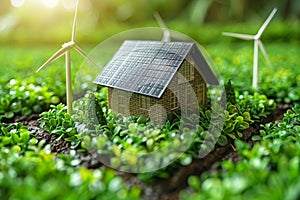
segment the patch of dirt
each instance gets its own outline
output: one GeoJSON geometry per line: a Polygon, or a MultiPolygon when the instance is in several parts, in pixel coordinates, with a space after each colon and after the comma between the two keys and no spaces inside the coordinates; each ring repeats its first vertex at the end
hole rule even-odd
{"type": "MultiPolygon", "coordinates": [[[[50,148],[52,153],[58,154],[61,153],[65,154],[69,154],[72,149],[72,147],[71,143],[64,140],[57,135],[51,134],[50,134],[46,131],[40,128],[39,127],[39,122],[37,121],[30,121],[24,123],[27,124],[29,132],[35,136],[39,142],[42,140],[46,141],[44,145],[50,144],[50,148]]],[[[95,169],[100,167],[103,165],[99,160],[97,157],[99,155],[95,152],[76,152],[74,160],[75,159],[76,159],[80,161],[78,164],[86,167],[90,169],[95,169]]]]}
{"type": "MultiPolygon", "coordinates": [[[[288,109],[292,109],[293,105],[289,104],[277,104],[276,109],[272,114],[270,118],[269,117],[269,121],[271,119],[270,123],[271,122],[274,123],[275,121],[280,120],[281,120],[288,109]]],[[[262,123],[264,123],[263,120],[262,123]]]]}
{"type": "Polygon", "coordinates": [[[51,152],[56,153],[63,153],[67,154],[71,152],[70,151],[71,144],[60,138],[59,137],[58,135],[50,134],[42,129],[36,126],[30,126],[29,124],[33,124],[38,123],[36,122],[32,122],[28,123],[28,127],[29,132],[35,136],[39,143],[42,139],[43,140],[45,141],[45,145],[50,144],[50,146],[51,152]]]}

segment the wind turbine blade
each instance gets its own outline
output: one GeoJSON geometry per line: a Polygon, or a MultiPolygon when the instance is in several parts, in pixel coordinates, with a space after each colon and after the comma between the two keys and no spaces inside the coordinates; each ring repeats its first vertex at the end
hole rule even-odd
{"type": "Polygon", "coordinates": [[[75,44],[74,47],[76,51],[77,49],[77,53],[78,52],[84,57],[87,59],[93,64],[98,67],[98,66],[93,59],[88,56],[79,46],[75,44]]]}
{"type": "Polygon", "coordinates": [[[153,14],[155,18],[163,32],[163,36],[162,41],[166,42],[170,42],[171,41],[170,36],[170,32],[165,24],[163,20],[158,12],[156,12],[153,14]]]}
{"type": "Polygon", "coordinates": [[[256,38],[260,38],[260,37],[265,29],[272,19],[275,14],[276,14],[277,10],[277,8],[274,8],[271,13],[270,13],[268,17],[261,27],[260,28],[257,34],[256,33],[256,38]]]}
{"type": "Polygon", "coordinates": [[[76,3],[75,11],[74,16],[73,22],[72,31],[71,41],[75,41],[76,29],[77,16],[78,12],[78,8],[79,0],[77,0],[76,3]]]}
{"type": "Polygon", "coordinates": [[[64,47],[60,49],[49,58],[36,72],[39,72],[41,70],[47,65],[60,57],[65,54],[66,50],[70,47],[64,47]]]}
{"type": "Polygon", "coordinates": [[[233,37],[245,40],[251,40],[255,39],[255,36],[254,35],[244,34],[235,33],[223,32],[222,35],[227,36],[233,37]]]}
{"type": "Polygon", "coordinates": [[[263,55],[267,62],[270,67],[273,68],[273,67],[268,56],[266,51],[263,45],[263,43],[259,40],[258,39],[258,43],[260,50],[261,50],[263,55]]]}

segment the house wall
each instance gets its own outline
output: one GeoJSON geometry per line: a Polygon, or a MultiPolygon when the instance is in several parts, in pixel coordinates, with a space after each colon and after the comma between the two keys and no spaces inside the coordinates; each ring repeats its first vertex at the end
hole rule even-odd
{"type": "MultiPolygon", "coordinates": [[[[179,91],[182,96],[181,102],[182,102],[188,106],[187,109],[189,109],[194,108],[194,107],[199,105],[199,103],[203,105],[204,107],[206,104],[206,84],[203,78],[199,72],[195,67],[195,64],[191,58],[187,57],[189,61],[189,63],[186,59],[178,71],[180,75],[177,76],[178,81],[176,82],[179,82],[178,87],[177,85],[179,91]],[[198,100],[198,102],[192,101],[191,95],[195,95],[198,100]],[[185,82],[181,80],[179,79],[185,79],[185,81],[185,82]],[[188,74],[187,71],[191,71],[188,74]],[[187,79],[188,82],[186,82],[187,79]]],[[[176,84],[175,80],[172,84],[176,84]]]]}
{"type": "Polygon", "coordinates": [[[123,91],[118,89],[108,88],[108,107],[114,110],[115,112],[124,114],[126,116],[132,115],[136,116],[143,115],[149,117],[149,113],[152,119],[156,119],[159,121],[165,121],[166,113],[170,113],[177,110],[189,110],[193,109],[198,108],[200,102],[204,107],[206,103],[206,84],[204,80],[198,71],[194,67],[194,63],[189,62],[185,60],[178,72],[173,78],[168,86],[168,87],[160,99],[156,98],[129,92],[123,91]],[[195,95],[199,102],[191,101],[191,95],[195,95]],[[193,78],[188,77],[191,74],[193,78]],[[190,67],[190,73],[187,73],[189,70],[190,67]],[[162,106],[155,106],[160,105],[162,106]]]}

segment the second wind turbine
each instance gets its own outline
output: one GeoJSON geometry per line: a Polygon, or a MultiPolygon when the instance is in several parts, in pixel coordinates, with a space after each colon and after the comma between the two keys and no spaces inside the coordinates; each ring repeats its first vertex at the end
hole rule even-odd
{"type": "Polygon", "coordinates": [[[222,34],[226,36],[236,37],[237,38],[245,40],[254,40],[254,47],[253,66],[253,73],[252,86],[255,88],[257,88],[258,84],[258,49],[259,47],[269,65],[271,66],[271,62],[270,61],[263,45],[260,39],[261,35],[277,11],[277,8],[274,8],[266,20],[263,24],[258,31],[256,35],[241,34],[237,33],[233,33],[223,32],[222,34]]]}

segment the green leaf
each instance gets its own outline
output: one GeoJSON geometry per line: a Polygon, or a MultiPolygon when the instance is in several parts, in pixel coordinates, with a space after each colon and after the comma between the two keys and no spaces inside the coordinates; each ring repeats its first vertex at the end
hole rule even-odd
{"type": "Polygon", "coordinates": [[[102,149],[105,145],[107,141],[108,140],[104,137],[98,137],[97,139],[97,143],[96,144],[98,149],[102,149]]]}
{"type": "Polygon", "coordinates": [[[32,138],[29,140],[29,144],[32,145],[36,145],[37,143],[37,139],[36,138],[32,138]]]}
{"type": "Polygon", "coordinates": [[[3,134],[4,135],[8,135],[9,131],[6,127],[1,127],[1,131],[3,134]]]}
{"type": "Polygon", "coordinates": [[[226,133],[231,133],[232,131],[233,133],[234,127],[235,129],[234,124],[230,123],[228,124],[226,124],[226,126],[223,131],[226,133]]]}
{"type": "Polygon", "coordinates": [[[30,139],[30,132],[29,134],[28,130],[21,129],[20,131],[20,135],[21,139],[24,143],[27,143],[30,139]]]}
{"type": "Polygon", "coordinates": [[[137,119],[137,123],[141,124],[145,124],[148,120],[148,118],[142,115],[138,117],[140,118],[137,119]]]}
{"type": "Polygon", "coordinates": [[[243,122],[244,120],[245,119],[241,116],[239,116],[234,120],[238,122],[243,122]]]}
{"type": "Polygon", "coordinates": [[[296,125],[294,128],[294,130],[298,133],[300,133],[300,125],[296,125]]]}
{"type": "Polygon", "coordinates": [[[14,113],[11,111],[7,112],[4,114],[4,117],[10,119],[14,117],[14,113]]]}
{"type": "Polygon", "coordinates": [[[114,145],[112,145],[112,151],[118,158],[121,154],[121,151],[118,146],[114,145]]]}
{"type": "Polygon", "coordinates": [[[69,133],[75,129],[72,127],[70,127],[66,129],[66,132],[69,133]]]}
{"type": "Polygon", "coordinates": [[[123,179],[120,177],[117,176],[115,177],[109,182],[108,186],[108,190],[111,192],[116,192],[120,190],[123,186],[123,179]]]}
{"type": "Polygon", "coordinates": [[[154,139],[151,138],[146,141],[146,145],[149,150],[152,149],[154,143],[154,139]]]}
{"type": "Polygon", "coordinates": [[[34,113],[40,113],[42,110],[41,106],[39,105],[34,105],[33,108],[34,113]]]}
{"type": "Polygon", "coordinates": [[[114,122],[112,121],[108,121],[107,125],[108,129],[112,131],[114,128],[114,122]]]}
{"type": "Polygon", "coordinates": [[[136,125],[134,123],[130,123],[128,126],[128,130],[132,133],[135,133],[136,131],[136,125]]]}
{"type": "Polygon", "coordinates": [[[200,183],[199,177],[195,176],[191,176],[188,178],[188,182],[189,186],[191,186],[195,191],[199,191],[201,186],[201,181],[200,183]]]}
{"type": "Polygon", "coordinates": [[[83,141],[86,145],[90,145],[91,144],[91,140],[90,136],[86,135],[83,137],[83,141]]]}
{"type": "Polygon", "coordinates": [[[10,108],[12,112],[17,113],[21,111],[22,107],[22,106],[20,102],[13,102],[10,107],[10,108]]]}
{"type": "Polygon", "coordinates": [[[12,143],[12,141],[11,137],[5,136],[3,136],[2,139],[1,143],[4,145],[7,145],[12,143]]]}
{"type": "Polygon", "coordinates": [[[63,120],[62,126],[65,128],[71,127],[70,126],[70,121],[68,120],[63,120]]]}
{"type": "Polygon", "coordinates": [[[138,158],[137,154],[135,153],[124,152],[122,155],[122,161],[123,159],[127,161],[129,165],[134,166],[137,164],[138,158]]]}
{"type": "Polygon", "coordinates": [[[60,101],[59,97],[57,96],[52,96],[50,100],[50,103],[54,104],[58,104],[60,101]]]}
{"type": "Polygon", "coordinates": [[[51,134],[58,134],[59,135],[63,133],[64,132],[60,129],[55,129],[51,131],[51,134]]]}
{"type": "Polygon", "coordinates": [[[238,137],[241,138],[243,137],[241,136],[243,136],[241,132],[237,131],[236,132],[238,137]]]}
{"type": "Polygon", "coordinates": [[[249,128],[249,124],[247,122],[243,121],[241,123],[240,121],[237,125],[237,130],[241,131],[246,129],[249,128]]]}
{"type": "Polygon", "coordinates": [[[114,136],[115,135],[118,134],[121,130],[122,129],[121,126],[116,126],[113,131],[114,136]]]}
{"type": "Polygon", "coordinates": [[[192,156],[184,154],[184,155],[180,160],[180,164],[184,166],[190,165],[192,162],[192,156]]]}
{"type": "Polygon", "coordinates": [[[76,137],[72,136],[73,137],[68,137],[64,138],[65,141],[70,142],[74,142],[78,139],[76,137]]]}
{"type": "Polygon", "coordinates": [[[21,111],[21,114],[27,116],[31,114],[32,113],[31,109],[30,109],[27,107],[23,107],[21,111]]]}
{"type": "Polygon", "coordinates": [[[220,136],[217,142],[218,145],[223,146],[227,145],[228,143],[227,137],[223,135],[220,135],[220,136]]]}
{"type": "Polygon", "coordinates": [[[227,134],[230,138],[235,139],[236,139],[236,136],[233,134],[229,133],[227,134]]]}
{"type": "Polygon", "coordinates": [[[257,135],[254,135],[254,137],[253,135],[251,139],[254,141],[260,141],[261,140],[261,136],[257,135]]]}
{"type": "Polygon", "coordinates": [[[10,98],[9,96],[5,96],[4,98],[1,98],[0,102],[1,106],[5,107],[5,108],[9,107],[10,103],[11,103],[10,98]]]}
{"type": "Polygon", "coordinates": [[[249,112],[244,112],[243,115],[244,119],[247,120],[251,120],[251,117],[249,112]]]}
{"type": "Polygon", "coordinates": [[[113,168],[118,168],[120,166],[121,162],[120,158],[116,157],[112,157],[110,160],[110,163],[113,168]]]}
{"type": "Polygon", "coordinates": [[[50,119],[50,123],[52,128],[55,128],[57,125],[57,123],[55,119],[50,119]]]}
{"type": "Polygon", "coordinates": [[[12,133],[11,135],[13,143],[15,144],[19,143],[20,139],[18,135],[16,133],[12,133]]]}

